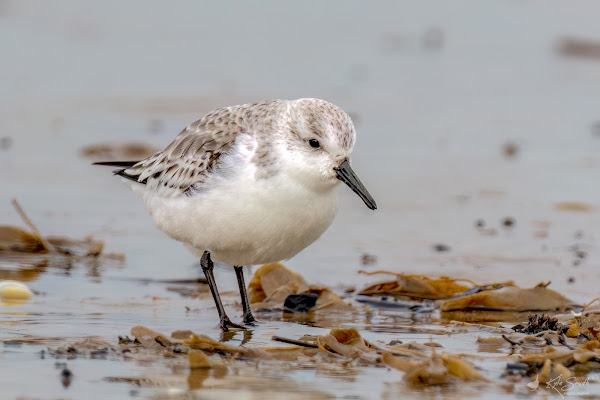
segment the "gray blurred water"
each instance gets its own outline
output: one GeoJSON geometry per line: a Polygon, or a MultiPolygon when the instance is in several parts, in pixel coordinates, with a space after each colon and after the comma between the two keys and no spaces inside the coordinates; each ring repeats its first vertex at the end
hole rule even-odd
{"type": "MultiPolygon", "coordinates": [[[[102,168],[94,167],[79,154],[82,146],[93,143],[142,141],[165,147],[184,126],[215,108],[269,98],[320,97],[339,105],[353,116],[359,135],[353,158],[354,167],[380,207],[371,213],[348,188],[340,188],[341,207],[337,220],[319,241],[286,263],[313,283],[361,285],[370,280],[357,276],[363,252],[378,256],[374,269],[469,278],[484,282],[512,279],[524,287],[551,279],[552,287],[581,302],[596,297],[600,272],[595,254],[599,213],[558,211],[555,202],[575,201],[598,205],[599,136],[592,129],[600,117],[600,60],[563,56],[557,48],[564,37],[600,40],[597,2],[521,1],[424,1],[230,2],[86,1],[37,2],[2,0],[0,4],[0,137],[10,137],[13,145],[0,151],[0,216],[2,223],[22,225],[8,200],[17,197],[42,233],[82,237],[92,233],[111,251],[127,253],[125,267],[105,270],[102,278],[90,279],[81,274],[66,278],[47,273],[29,286],[46,294],[44,301],[20,307],[28,313],[64,305],[76,316],[78,302],[94,296],[116,304],[149,295],[154,289],[123,283],[124,278],[191,278],[200,274],[194,256],[154,228],[140,200],[102,168]],[[581,240],[591,256],[575,269],[569,245],[581,240]],[[498,231],[496,235],[483,235],[473,225],[478,218],[498,231]],[[515,143],[519,150],[515,159],[506,159],[501,150],[506,143],[515,143]],[[436,242],[450,246],[450,253],[437,254],[431,249],[436,242]],[[503,217],[513,217],[517,223],[511,230],[500,226],[503,217]],[[547,237],[538,237],[540,222],[548,224],[547,237]],[[574,238],[582,230],[584,239],[574,238]]],[[[76,334],[89,334],[99,328],[108,335],[114,324],[133,325],[130,317],[101,327],[83,324],[76,334]]],[[[222,267],[216,276],[222,289],[235,289],[232,271],[222,267]]],[[[181,314],[167,321],[159,311],[153,322],[173,327],[181,314]]],[[[206,324],[212,327],[213,311],[207,311],[206,324]]],[[[104,309],[106,320],[119,319],[104,309]]]]}

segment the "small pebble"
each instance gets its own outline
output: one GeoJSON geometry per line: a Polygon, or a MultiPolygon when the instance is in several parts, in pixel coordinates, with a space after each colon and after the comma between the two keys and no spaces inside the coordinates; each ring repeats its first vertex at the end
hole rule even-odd
{"type": "Polygon", "coordinates": [[[514,219],[510,217],[507,217],[502,220],[502,224],[503,226],[509,228],[507,227],[512,227],[515,225],[515,221],[514,219]]]}
{"type": "Polygon", "coordinates": [[[513,370],[525,370],[525,372],[528,368],[528,365],[524,363],[509,363],[506,365],[506,369],[513,370]]]}
{"type": "Polygon", "coordinates": [[[122,337],[123,336],[118,336],[118,343],[121,344],[128,344],[132,343],[132,341],[128,336],[122,337]]]}
{"type": "Polygon", "coordinates": [[[30,288],[26,285],[20,282],[11,280],[0,281],[0,302],[11,304],[17,304],[25,302],[33,296],[33,293],[30,288]]]}
{"type": "Polygon", "coordinates": [[[450,251],[451,248],[448,246],[444,244],[435,244],[433,247],[433,249],[437,252],[443,252],[450,251]]]}
{"type": "Polygon", "coordinates": [[[361,265],[365,266],[377,264],[377,256],[367,253],[363,253],[361,256],[361,265]]]}
{"type": "Polygon", "coordinates": [[[519,149],[518,145],[516,143],[512,142],[507,142],[509,143],[504,144],[502,148],[502,152],[506,159],[512,159],[514,158],[518,155],[519,149]]]}
{"type": "Polygon", "coordinates": [[[61,382],[66,389],[69,385],[70,386],[73,376],[72,372],[67,368],[65,367],[61,372],[61,382]]]}
{"type": "Polygon", "coordinates": [[[291,294],[286,297],[284,304],[284,311],[291,312],[306,312],[315,306],[318,296],[314,293],[305,293],[301,294],[291,294]]]}

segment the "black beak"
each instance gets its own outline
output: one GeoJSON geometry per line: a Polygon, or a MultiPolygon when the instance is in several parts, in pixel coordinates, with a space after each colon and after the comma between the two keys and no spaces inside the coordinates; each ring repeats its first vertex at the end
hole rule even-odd
{"type": "Polygon", "coordinates": [[[338,167],[334,167],[337,177],[352,189],[364,202],[372,211],[378,208],[375,201],[361,182],[352,169],[349,164],[348,160],[344,160],[338,167]]]}

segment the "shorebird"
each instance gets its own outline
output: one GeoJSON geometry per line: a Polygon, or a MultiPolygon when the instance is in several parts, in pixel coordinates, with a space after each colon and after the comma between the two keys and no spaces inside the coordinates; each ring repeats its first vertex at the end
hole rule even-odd
{"type": "Polygon", "coordinates": [[[372,211],[377,208],[375,201],[351,168],[349,160],[356,138],[355,128],[349,116],[337,106],[320,99],[305,98],[296,100],[267,100],[256,103],[232,106],[215,110],[189,125],[163,150],[141,161],[121,161],[99,162],[94,164],[121,167],[113,172],[141,196],[157,227],[172,238],[181,242],[198,256],[217,308],[221,327],[225,332],[230,328],[247,329],[230,321],[221,302],[213,272],[213,259],[234,266],[242,301],[244,325],[253,325],[256,321],[252,315],[246,291],[242,266],[268,263],[289,259],[318,239],[331,224],[337,211],[335,188],[340,181],[348,185],[372,211]]]}

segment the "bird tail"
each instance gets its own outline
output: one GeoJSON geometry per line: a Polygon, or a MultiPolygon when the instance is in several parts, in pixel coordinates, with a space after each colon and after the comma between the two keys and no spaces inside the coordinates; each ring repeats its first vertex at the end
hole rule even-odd
{"type": "Polygon", "coordinates": [[[122,167],[130,167],[138,163],[140,161],[104,161],[102,162],[95,162],[91,164],[94,165],[109,166],[122,167]]]}
{"type": "Polygon", "coordinates": [[[132,175],[125,172],[127,169],[133,166],[140,161],[107,161],[103,162],[95,162],[91,165],[111,166],[116,167],[120,167],[120,169],[113,170],[113,174],[121,176],[137,183],[146,184],[148,179],[141,180],[143,181],[138,181],[139,174],[135,175],[132,175]]]}

